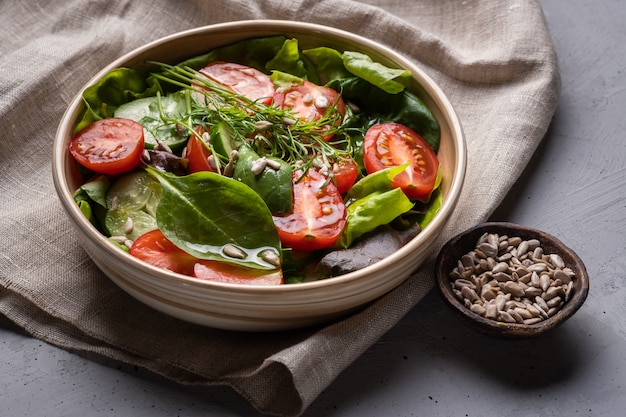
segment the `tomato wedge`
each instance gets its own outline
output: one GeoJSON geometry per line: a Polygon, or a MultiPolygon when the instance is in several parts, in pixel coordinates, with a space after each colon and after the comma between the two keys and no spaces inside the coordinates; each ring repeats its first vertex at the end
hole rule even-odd
{"type": "Polygon", "coordinates": [[[275,90],[274,85],[270,78],[262,72],[254,68],[236,63],[220,62],[214,62],[201,69],[199,72],[212,80],[253,101],[258,101],[266,105],[271,104],[275,90]]]}
{"type": "Polygon", "coordinates": [[[392,180],[393,185],[402,189],[409,199],[427,201],[430,197],[436,182],[439,163],[437,156],[424,139],[418,134],[406,126],[396,123],[385,123],[372,126],[365,134],[363,151],[365,168],[369,174],[389,167],[400,166],[408,163],[410,165],[392,180]]]}
{"type": "Polygon", "coordinates": [[[138,237],[131,246],[129,250],[131,255],[149,264],[181,274],[195,277],[199,279],[251,285],[279,285],[283,283],[283,278],[281,269],[269,272],[257,270],[219,261],[201,260],[187,253],[168,240],[158,228],[138,237]]]}
{"type": "Polygon", "coordinates": [[[159,229],[155,229],[140,236],[134,241],[129,250],[131,255],[152,265],[178,273],[193,276],[194,268],[197,258],[187,253],[173,244],[170,240],[167,239],[159,229]]]}
{"type": "MultiPolygon", "coordinates": [[[[285,89],[280,88],[276,90],[273,101],[276,106],[282,109],[292,109],[296,116],[301,119],[307,121],[315,121],[321,119],[325,114],[329,106],[335,106],[335,108],[341,115],[342,120],[345,115],[345,105],[343,100],[339,94],[334,90],[328,87],[320,86],[306,80],[301,84],[293,85],[285,89]]],[[[331,135],[322,138],[327,141],[333,136],[331,135]]],[[[338,118],[337,124],[342,123],[338,118]]]]}
{"type": "Polygon", "coordinates": [[[294,188],[294,208],[291,213],[283,216],[273,216],[274,221],[282,244],[295,250],[308,251],[329,247],[335,243],[345,228],[347,212],[343,200],[335,185],[319,172],[311,168],[301,179],[302,171],[293,172],[294,188]]]}
{"type": "Polygon", "coordinates": [[[355,183],[358,177],[358,167],[355,161],[350,158],[345,158],[333,163],[332,168],[333,180],[340,194],[346,193],[355,183]]]}
{"type": "Polygon", "coordinates": [[[216,261],[200,260],[194,266],[194,276],[199,279],[239,284],[252,285],[279,285],[283,283],[283,276],[280,269],[269,272],[257,270],[223,262],[216,261]]]}
{"type": "Polygon", "coordinates": [[[128,172],[139,164],[144,148],[144,131],[142,125],[130,119],[118,118],[106,118],[94,122],[78,132],[70,139],[69,150],[74,159],[81,165],[90,170],[99,173],[113,175],[128,172]]]}
{"type": "Polygon", "coordinates": [[[188,161],[188,168],[190,173],[204,171],[217,172],[208,162],[208,158],[211,154],[210,150],[205,145],[195,134],[190,135],[186,148],[185,156],[188,161]]]}

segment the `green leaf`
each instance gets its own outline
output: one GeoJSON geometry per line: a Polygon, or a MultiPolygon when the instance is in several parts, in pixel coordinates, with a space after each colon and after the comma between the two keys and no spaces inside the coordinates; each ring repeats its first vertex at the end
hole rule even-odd
{"type": "Polygon", "coordinates": [[[319,75],[320,80],[325,84],[331,80],[350,77],[351,73],[345,68],[342,54],[338,51],[334,49],[326,47],[311,48],[302,52],[312,63],[319,75]]]}
{"type": "Polygon", "coordinates": [[[284,42],[282,47],[273,59],[267,62],[265,66],[267,70],[277,70],[291,74],[302,78],[306,78],[308,73],[305,67],[305,65],[300,56],[300,52],[298,46],[298,41],[295,39],[289,39],[284,42]]]}
{"type": "Polygon", "coordinates": [[[356,128],[360,127],[364,131],[375,123],[396,122],[407,126],[422,136],[436,153],[438,149],[440,140],[440,126],[438,121],[430,110],[418,96],[406,90],[396,94],[390,94],[375,86],[363,79],[356,77],[334,80],[329,83],[329,87],[342,92],[344,99],[353,103],[362,110],[358,115],[354,115],[349,122],[351,126],[356,128]]]}
{"type": "Polygon", "coordinates": [[[276,169],[266,166],[261,173],[255,175],[253,172],[253,166],[260,158],[254,151],[247,146],[240,147],[233,178],[247,185],[257,193],[265,202],[270,210],[274,214],[286,214],[292,211],[293,207],[293,190],[292,169],[289,164],[277,158],[265,157],[280,164],[280,168],[276,169]]]}
{"type": "Polygon", "coordinates": [[[378,227],[389,223],[394,219],[404,213],[412,209],[414,204],[408,199],[401,189],[397,188],[389,191],[372,193],[355,201],[347,207],[347,212],[346,227],[337,244],[339,247],[348,248],[352,243],[356,239],[364,234],[372,231],[378,227]]]}
{"type": "Polygon", "coordinates": [[[422,230],[430,223],[441,208],[443,204],[443,197],[442,193],[440,189],[436,189],[431,195],[426,211],[423,216],[422,220],[419,223],[422,230]]]}
{"type": "Polygon", "coordinates": [[[351,204],[351,202],[362,198],[372,193],[389,191],[394,188],[392,181],[393,178],[400,173],[405,170],[408,164],[405,164],[400,166],[383,169],[368,175],[362,178],[353,185],[346,195],[345,200],[347,205],[351,204]]]}
{"type": "Polygon", "coordinates": [[[75,192],[73,196],[81,211],[97,229],[106,234],[106,228],[104,227],[107,210],[106,203],[106,197],[110,184],[109,178],[104,175],[99,175],[80,186],[75,192]]]}
{"type": "Polygon", "coordinates": [[[343,53],[343,61],[346,69],[355,75],[369,82],[375,86],[390,94],[396,94],[404,90],[411,76],[411,72],[407,70],[390,68],[374,61],[367,55],[359,52],[347,51],[343,53]]]}
{"type": "Polygon", "coordinates": [[[199,70],[209,63],[217,61],[232,62],[249,66],[257,69],[261,71],[266,71],[266,63],[272,59],[278,54],[286,40],[285,36],[273,36],[243,40],[232,44],[217,48],[206,54],[191,58],[180,63],[179,66],[184,67],[190,67],[199,70]]]}
{"type": "Polygon", "coordinates": [[[246,185],[236,180],[209,172],[200,172],[181,177],[147,168],[148,172],[159,180],[163,188],[156,215],[158,226],[165,236],[177,246],[192,255],[202,259],[225,261],[263,270],[275,269],[276,266],[264,260],[261,255],[264,251],[269,250],[276,256],[281,257],[280,241],[269,209],[259,195],[246,185]],[[223,249],[227,246],[236,248],[242,252],[243,258],[232,256],[223,249]]]}
{"type": "Polygon", "coordinates": [[[117,107],[123,104],[138,98],[155,95],[159,88],[158,84],[152,84],[147,81],[148,72],[144,70],[125,68],[119,68],[113,70],[107,74],[97,83],[85,89],[82,96],[86,110],[81,120],[76,126],[75,131],[78,131],[85,127],[92,122],[112,115],[117,107]]]}

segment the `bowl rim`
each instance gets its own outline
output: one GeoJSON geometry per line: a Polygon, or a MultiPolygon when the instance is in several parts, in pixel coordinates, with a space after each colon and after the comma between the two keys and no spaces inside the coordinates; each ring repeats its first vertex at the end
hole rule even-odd
{"type": "MultiPolygon", "coordinates": [[[[159,46],[173,41],[198,35],[216,34],[227,31],[246,30],[253,28],[259,32],[259,36],[295,33],[331,38],[357,45],[359,49],[370,49],[396,63],[401,67],[410,69],[412,76],[438,108],[447,121],[456,155],[455,165],[450,171],[456,173],[448,187],[448,196],[431,222],[415,237],[394,253],[360,270],[325,279],[288,285],[273,286],[265,285],[256,286],[200,280],[155,267],[126,254],[125,261],[133,263],[133,267],[152,274],[164,275],[183,284],[205,286],[222,290],[235,289],[240,292],[263,293],[270,294],[308,290],[351,282],[371,273],[384,269],[405,257],[423,242],[433,238],[433,234],[438,234],[451,215],[458,200],[465,177],[467,154],[465,136],[457,114],[449,100],[438,85],[418,65],[389,47],[378,42],[344,30],[314,23],[267,19],[260,20],[245,20],[206,25],[174,33],[149,42],[122,55],[104,67],[85,83],[69,104],[60,121],[54,138],[52,163],[53,181],[60,200],[66,212],[72,220],[88,238],[98,240],[100,249],[108,251],[112,256],[119,256],[124,254],[95,229],[73,202],[72,194],[74,190],[69,190],[65,183],[64,162],[67,151],[63,138],[71,136],[73,118],[83,105],[82,94],[85,89],[96,82],[112,69],[122,66],[128,61],[147,53],[159,46]]],[[[250,38],[255,36],[241,37],[250,38]]]]}
{"type": "Polygon", "coordinates": [[[546,232],[533,227],[515,223],[502,221],[488,221],[474,226],[458,234],[445,243],[437,256],[435,264],[435,274],[438,291],[446,304],[459,316],[465,321],[480,331],[489,335],[513,338],[518,338],[538,336],[559,326],[577,312],[584,303],[588,295],[589,289],[589,278],[587,270],[582,260],[577,253],[552,234],[546,232]],[[551,244],[559,248],[560,255],[564,255],[573,260],[575,265],[565,265],[569,267],[574,266],[577,272],[576,280],[580,290],[575,292],[573,297],[554,315],[536,324],[505,323],[483,317],[472,311],[464,305],[453,295],[450,285],[449,275],[450,271],[443,269],[447,265],[443,263],[446,253],[451,250],[454,246],[475,234],[491,231],[493,233],[500,231],[522,231],[527,234],[537,237],[542,236],[542,247],[546,238],[551,244]]]}

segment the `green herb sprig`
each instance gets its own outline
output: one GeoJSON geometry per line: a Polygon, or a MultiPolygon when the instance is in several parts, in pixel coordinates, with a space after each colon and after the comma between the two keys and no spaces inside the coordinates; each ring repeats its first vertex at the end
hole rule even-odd
{"type": "MultiPolygon", "coordinates": [[[[189,114],[180,119],[166,121],[177,123],[202,140],[201,134],[195,129],[199,126],[204,126],[209,129],[222,122],[229,126],[237,142],[247,142],[260,156],[271,155],[283,159],[295,169],[307,170],[313,166],[332,174],[332,164],[354,156],[355,151],[349,139],[347,129],[341,125],[342,115],[337,108],[335,103],[330,103],[322,117],[316,120],[302,120],[289,108],[283,109],[251,100],[219,84],[191,68],[158,63],[154,63],[161,68],[162,72],[152,74],[155,79],[189,91],[194,97],[189,103],[189,114]]],[[[228,156],[214,153],[223,165],[228,162],[228,156]]],[[[211,145],[204,141],[211,151],[211,145]]]]}

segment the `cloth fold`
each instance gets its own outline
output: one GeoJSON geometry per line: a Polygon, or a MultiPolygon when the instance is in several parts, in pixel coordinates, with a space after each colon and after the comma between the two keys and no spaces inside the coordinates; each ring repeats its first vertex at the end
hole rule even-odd
{"type": "Polygon", "coordinates": [[[93,0],[35,0],[27,2],[0,2],[0,194],[0,313],[34,337],[74,352],[96,355],[139,366],[184,384],[230,385],[262,413],[284,416],[299,416],[335,377],[405,315],[433,287],[432,262],[440,246],[453,235],[488,218],[514,184],[545,134],[556,106],[560,86],[557,59],[538,1],[440,0],[401,1],[393,0],[255,0],[191,0],[184,2],[169,0],[93,0]],[[51,179],[51,146],[57,125],[70,100],[95,73],[115,58],[143,44],[175,32],[214,23],[257,18],[311,21],[350,31],[388,45],[421,65],[449,97],[463,124],[468,145],[468,167],[465,185],[457,210],[423,266],[401,286],[349,318],[311,328],[268,334],[244,333],[210,329],[185,323],[150,309],[121,291],[94,266],[77,240],[57,200],[51,179]]]}

